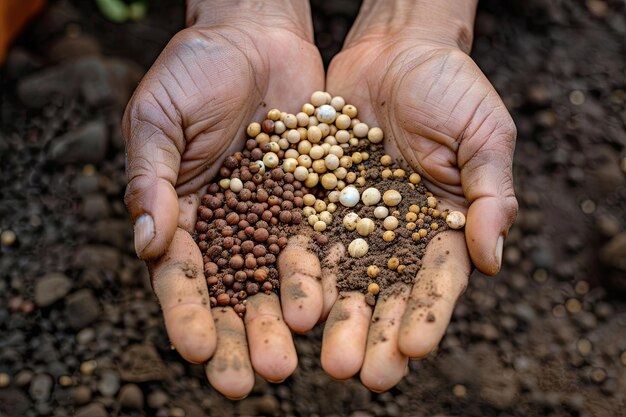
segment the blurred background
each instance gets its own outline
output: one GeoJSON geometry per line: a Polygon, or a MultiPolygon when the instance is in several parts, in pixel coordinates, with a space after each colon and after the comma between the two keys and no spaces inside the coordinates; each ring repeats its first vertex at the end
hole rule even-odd
{"type": "MultiPolygon", "coordinates": [[[[514,172],[521,212],[505,246],[503,271],[494,279],[475,273],[439,349],[427,358],[410,363],[410,373],[394,390],[377,395],[362,387],[357,378],[344,382],[333,381],[324,374],[319,363],[321,328],[296,339],[300,363],[295,375],[279,385],[258,380],[252,395],[240,402],[228,401],[208,387],[202,367],[185,363],[170,347],[144,264],[133,253],[132,227],[122,202],[125,184],[123,140],[119,129],[124,106],[142,75],[173,34],[184,27],[184,2],[171,0],[138,2],[126,16],[107,9],[99,1],[51,0],[10,48],[0,74],[0,416],[17,416],[260,416],[559,416],[604,417],[625,416],[626,367],[626,3],[622,0],[481,0],[472,55],[504,99],[519,129],[514,172]]],[[[360,5],[358,0],[312,0],[316,39],[326,63],[340,47],[360,5]]]]}

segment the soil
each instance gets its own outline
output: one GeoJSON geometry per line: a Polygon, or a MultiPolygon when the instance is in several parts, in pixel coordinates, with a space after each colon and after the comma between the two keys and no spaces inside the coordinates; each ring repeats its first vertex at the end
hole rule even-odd
{"type": "MultiPolygon", "coordinates": [[[[381,395],[366,390],[356,378],[341,382],[326,377],[319,364],[321,325],[307,335],[294,335],[300,363],[294,375],[278,385],[258,380],[250,397],[238,402],[228,401],[207,386],[202,365],[187,364],[171,350],[145,267],[133,254],[132,226],[121,202],[125,185],[123,142],[118,125],[125,103],[140,77],[173,34],[183,26],[183,9],[179,1],[152,2],[145,21],[120,25],[104,21],[91,1],[51,1],[46,11],[10,51],[0,84],[0,230],[16,232],[15,243],[4,233],[0,255],[0,416],[201,416],[205,415],[334,416],[566,416],[603,417],[623,415],[626,389],[626,190],[623,171],[626,167],[626,5],[621,0],[552,0],[480,1],[472,55],[505,100],[519,129],[515,160],[515,183],[521,213],[506,242],[503,271],[494,279],[474,273],[438,351],[424,359],[411,361],[409,374],[397,387],[381,395]]],[[[316,35],[326,61],[339,47],[359,7],[356,1],[312,0],[316,35]]]]}

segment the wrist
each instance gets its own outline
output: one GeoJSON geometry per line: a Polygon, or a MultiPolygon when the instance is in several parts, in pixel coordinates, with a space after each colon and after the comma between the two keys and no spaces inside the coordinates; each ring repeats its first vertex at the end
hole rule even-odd
{"type": "Polygon", "coordinates": [[[225,25],[230,25],[236,27],[247,27],[258,26],[266,30],[277,29],[284,29],[294,33],[303,39],[313,43],[313,30],[309,4],[308,0],[187,0],[186,22],[188,27],[207,27],[225,25]]]}
{"type": "Polygon", "coordinates": [[[353,43],[361,42],[366,39],[408,39],[430,44],[458,48],[466,53],[470,52],[473,39],[473,32],[475,13],[478,0],[396,0],[390,1],[364,0],[358,17],[346,41],[346,47],[353,43]]]}

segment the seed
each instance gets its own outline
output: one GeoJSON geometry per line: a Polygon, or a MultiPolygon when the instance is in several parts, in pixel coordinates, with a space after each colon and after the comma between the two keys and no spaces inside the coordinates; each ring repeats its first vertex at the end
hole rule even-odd
{"type": "Polygon", "coordinates": [[[435,208],[437,205],[437,199],[434,197],[428,197],[427,200],[427,204],[429,208],[435,208]]]}
{"type": "Polygon", "coordinates": [[[389,155],[383,155],[380,159],[380,163],[384,166],[389,166],[392,164],[393,160],[391,156],[389,155]]]}
{"type": "Polygon", "coordinates": [[[0,240],[3,246],[8,247],[12,246],[15,243],[16,239],[16,235],[14,231],[10,230],[5,230],[1,233],[0,238],[0,240]]]}
{"type": "Polygon", "coordinates": [[[409,207],[409,212],[416,213],[420,213],[420,207],[417,205],[414,204],[409,207]]]}
{"type": "Polygon", "coordinates": [[[344,98],[340,96],[336,96],[331,99],[330,104],[336,111],[341,111],[343,107],[344,107],[346,103],[344,98]]]}
{"type": "Polygon", "coordinates": [[[322,174],[326,172],[327,172],[325,161],[321,159],[313,161],[312,166],[313,171],[318,174],[322,174]]]}
{"type": "Polygon", "coordinates": [[[422,228],[423,229],[419,229],[418,233],[419,233],[420,238],[424,238],[428,235],[428,231],[427,230],[422,228]]]}
{"type": "Polygon", "coordinates": [[[338,145],[334,144],[336,145],[331,145],[328,151],[329,154],[332,154],[340,158],[344,156],[344,152],[342,147],[338,145]]]}
{"type": "Polygon", "coordinates": [[[453,211],[449,213],[448,214],[446,218],[446,222],[451,229],[458,229],[462,228],[465,224],[466,220],[464,214],[458,211],[453,211]]]}
{"type": "Polygon", "coordinates": [[[311,95],[310,100],[310,102],[313,106],[318,107],[323,105],[327,103],[326,102],[327,97],[325,93],[325,92],[320,91],[316,91],[311,95]]]}
{"type": "Polygon", "coordinates": [[[378,127],[374,127],[368,130],[367,136],[370,142],[376,144],[382,142],[383,138],[383,130],[378,127]]]}
{"type": "Polygon", "coordinates": [[[261,131],[261,126],[258,122],[254,122],[250,124],[249,124],[247,128],[247,132],[248,136],[253,138],[257,136],[261,131]]]}
{"type": "Polygon", "coordinates": [[[364,123],[357,123],[353,128],[353,133],[355,137],[360,138],[367,136],[369,129],[369,127],[364,123]]]}
{"type": "Polygon", "coordinates": [[[361,198],[363,203],[367,206],[371,206],[376,204],[380,202],[381,198],[381,194],[379,190],[375,188],[371,187],[363,191],[361,198]]]}
{"type": "Polygon", "coordinates": [[[391,270],[396,270],[400,264],[399,258],[393,257],[388,260],[387,267],[391,270]]]}
{"type": "Polygon", "coordinates": [[[228,294],[224,293],[217,295],[216,300],[218,305],[225,306],[229,304],[230,302],[230,298],[231,298],[228,294]]]}
{"type": "Polygon", "coordinates": [[[327,224],[324,222],[320,220],[321,221],[317,221],[313,226],[314,230],[318,232],[324,232],[322,231],[326,230],[327,224]]]}
{"type": "Polygon", "coordinates": [[[407,222],[415,222],[417,219],[417,214],[413,212],[410,212],[406,214],[405,218],[407,222]]]}
{"type": "Polygon", "coordinates": [[[399,273],[403,273],[406,269],[406,265],[402,265],[404,264],[398,266],[397,271],[399,273]]]}
{"type": "Polygon", "coordinates": [[[353,231],[356,229],[358,221],[360,220],[359,216],[355,213],[354,212],[350,212],[344,216],[343,222],[343,226],[349,231],[353,231]]]}
{"type": "Polygon", "coordinates": [[[296,159],[292,158],[287,158],[283,160],[283,162],[282,167],[285,172],[292,173],[294,172],[298,164],[296,159]]]}
{"type": "Polygon", "coordinates": [[[319,216],[318,218],[317,214],[313,214],[308,216],[307,220],[310,225],[313,226],[319,221],[319,216]]]}
{"type": "Polygon", "coordinates": [[[228,189],[230,186],[230,180],[229,178],[225,178],[219,181],[219,183],[220,187],[223,189],[228,189]]]}
{"type": "Polygon", "coordinates": [[[394,240],[395,238],[395,232],[388,230],[383,233],[383,240],[386,242],[390,242],[394,240]]]}
{"type": "Polygon", "coordinates": [[[307,138],[310,142],[315,144],[320,142],[322,138],[322,132],[318,126],[310,126],[308,129],[307,134],[307,138]]]}
{"type": "Polygon", "coordinates": [[[312,104],[308,103],[306,103],[302,106],[301,111],[305,113],[309,116],[313,115],[315,108],[312,104]]]}
{"type": "Polygon", "coordinates": [[[362,156],[360,152],[356,152],[352,154],[351,158],[353,163],[356,164],[360,164],[362,161],[362,156]]]}
{"type": "Polygon", "coordinates": [[[276,135],[280,135],[286,131],[286,127],[284,123],[282,121],[278,120],[279,121],[275,121],[274,126],[274,132],[276,135]]]}
{"type": "Polygon", "coordinates": [[[332,222],[333,218],[332,214],[328,211],[323,211],[318,215],[319,219],[328,225],[330,225],[332,222]]]}
{"type": "Polygon", "coordinates": [[[309,115],[304,112],[300,112],[296,114],[297,124],[300,127],[304,127],[308,125],[309,121],[309,115]]]}
{"type": "Polygon", "coordinates": [[[350,255],[355,258],[359,258],[365,255],[369,251],[369,246],[367,242],[363,239],[357,238],[350,243],[348,247],[348,251],[350,255]]]}
{"type": "Polygon", "coordinates": [[[323,147],[319,145],[314,145],[309,152],[309,156],[314,160],[318,160],[324,157],[325,152],[323,147]]]}
{"type": "Polygon", "coordinates": [[[344,188],[341,192],[339,200],[341,204],[347,207],[354,207],[359,202],[360,196],[358,191],[355,187],[349,186],[344,188]]]}
{"type": "Polygon", "coordinates": [[[230,182],[230,190],[236,193],[240,192],[243,188],[243,182],[238,178],[232,178],[230,182]]]}
{"type": "Polygon", "coordinates": [[[315,114],[316,118],[322,123],[330,124],[334,122],[337,116],[337,112],[331,105],[325,104],[316,109],[315,114]]]}
{"type": "Polygon", "coordinates": [[[412,173],[409,177],[410,184],[411,183],[415,185],[420,183],[421,181],[421,177],[420,175],[416,173],[412,173]]]}
{"type": "Polygon", "coordinates": [[[342,108],[342,113],[346,115],[352,119],[356,117],[358,113],[357,109],[355,106],[348,104],[342,108]]]}
{"type": "Polygon", "coordinates": [[[308,175],[308,169],[302,166],[297,166],[293,172],[294,176],[295,179],[299,181],[305,181],[308,175]]]}
{"type": "Polygon", "coordinates": [[[411,231],[415,230],[417,226],[416,223],[412,222],[408,222],[410,223],[407,223],[405,227],[406,227],[407,230],[411,231]]]}
{"type": "Polygon", "coordinates": [[[394,230],[398,227],[399,223],[397,218],[393,216],[389,216],[384,219],[383,223],[383,227],[387,230],[389,231],[394,230]]]}
{"type": "Polygon", "coordinates": [[[375,208],[374,211],[374,216],[378,219],[382,219],[386,218],[389,214],[389,212],[388,208],[383,206],[380,206],[375,208]]]}
{"type": "Polygon", "coordinates": [[[295,129],[297,126],[297,119],[295,115],[291,114],[286,114],[283,120],[283,122],[287,128],[291,129],[295,129]]]}
{"type": "Polygon", "coordinates": [[[417,241],[421,238],[418,232],[415,232],[414,234],[413,232],[411,236],[412,240],[417,241]]]}
{"type": "Polygon", "coordinates": [[[439,225],[436,223],[431,223],[430,227],[432,231],[433,230],[434,232],[434,230],[438,230],[439,225]]]}
{"type": "Polygon", "coordinates": [[[394,190],[387,190],[383,195],[383,200],[386,205],[392,207],[399,205],[402,200],[402,196],[401,195],[398,191],[394,190]]]}
{"type": "Polygon", "coordinates": [[[379,274],[380,273],[380,269],[378,266],[374,265],[370,265],[367,269],[367,275],[371,278],[376,278],[379,274]]]}
{"type": "Polygon", "coordinates": [[[397,169],[393,171],[393,173],[394,177],[399,178],[404,178],[406,174],[406,172],[402,169],[397,169]]]}
{"type": "Polygon", "coordinates": [[[266,168],[270,168],[270,169],[274,168],[278,166],[279,160],[278,156],[274,153],[273,152],[269,152],[265,154],[263,158],[263,162],[266,168]]]}
{"type": "Polygon", "coordinates": [[[385,179],[390,179],[393,174],[391,170],[389,169],[384,169],[381,173],[382,178],[385,179]]]}
{"type": "Polygon", "coordinates": [[[257,135],[255,139],[257,143],[257,144],[261,145],[269,142],[270,140],[270,138],[268,134],[263,132],[258,135],[257,135]]]}
{"type": "Polygon", "coordinates": [[[326,210],[327,206],[325,202],[322,200],[318,199],[313,206],[317,213],[321,213],[321,212],[326,210]]]}
{"type": "Polygon", "coordinates": [[[319,182],[319,175],[316,173],[309,173],[307,176],[306,180],[304,181],[304,185],[308,188],[312,188],[316,186],[319,182]]]}
{"type": "MultiPolygon", "coordinates": [[[[347,133],[346,129],[350,129],[351,121],[350,117],[344,114],[341,114],[336,117],[335,122],[335,126],[342,131],[347,133]]],[[[350,138],[348,133],[348,139],[350,138]]],[[[344,143],[346,142],[341,142],[344,143]]]]}
{"type": "Polygon", "coordinates": [[[365,237],[372,233],[375,229],[375,225],[374,221],[368,218],[361,218],[363,219],[358,220],[356,226],[356,230],[358,234],[365,237]]]}
{"type": "Polygon", "coordinates": [[[374,296],[378,295],[379,291],[380,293],[380,288],[378,284],[374,282],[373,282],[369,284],[367,288],[368,293],[374,296]]]}

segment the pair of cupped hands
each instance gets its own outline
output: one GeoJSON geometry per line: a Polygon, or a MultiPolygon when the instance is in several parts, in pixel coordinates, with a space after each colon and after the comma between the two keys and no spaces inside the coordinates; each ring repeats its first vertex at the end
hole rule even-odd
{"type": "Polygon", "coordinates": [[[247,19],[244,12],[214,9],[211,19],[191,14],[188,28],[174,36],[141,82],[129,104],[122,124],[127,143],[128,186],[125,201],[135,225],[135,246],[138,256],[148,261],[154,290],[162,308],[170,341],[182,357],[193,363],[205,363],[209,384],[231,400],[245,397],[254,386],[254,374],[277,383],[289,377],[297,367],[297,356],[291,332],[304,333],[325,320],[321,359],[322,368],[333,378],[343,380],[360,373],[362,384],[374,391],[381,392],[395,386],[405,375],[409,359],[424,357],[436,347],[443,336],[455,304],[466,287],[472,266],[491,276],[500,270],[503,240],[518,210],[512,187],[511,164],[516,132],[514,124],[496,91],[469,56],[455,44],[424,39],[397,31],[374,31],[357,22],[340,53],[332,61],[326,74],[312,35],[310,16],[303,22],[283,13],[263,15],[262,9],[247,19]],[[303,238],[293,237],[278,259],[282,297],[260,293],[248,298],[246,316],[242,319],[229,307],[210,308],[201,252],[192,238],[200,198],[225,157],[243,148],[247,123],[262,120],[268,109],[275,108],[295,114],[315,90],[326,90],[358,107],[360,121],[384,129],[386,152],[405,161],[419,174],[443,207],[464,211],[468,215],[465,231],[442,231],[429,245],[412,289],[379,300],[374,309],[367,305],[361,293],[338,294],[334,281],[343,271],[336,261],[344,248],[334,248],[324,269],[303,238]]]}

